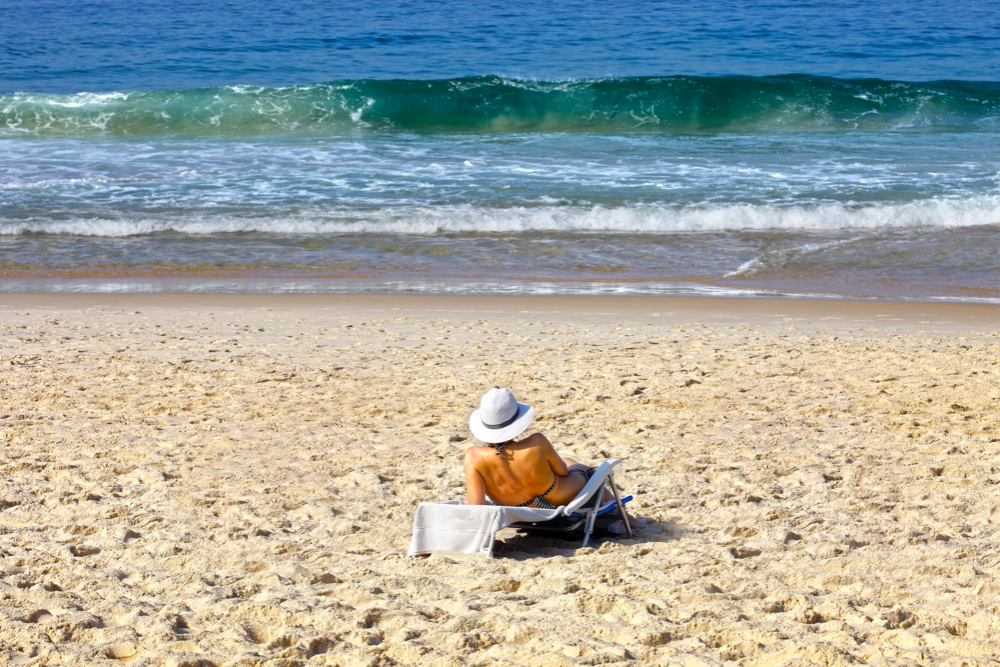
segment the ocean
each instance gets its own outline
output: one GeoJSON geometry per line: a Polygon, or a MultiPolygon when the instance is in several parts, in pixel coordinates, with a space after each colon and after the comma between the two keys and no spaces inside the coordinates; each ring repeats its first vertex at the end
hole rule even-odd
{"type": "Polygon", "coordinates": [[[6,0],[0,38],[0,292],[363,292],[502,294],[681,294],[943,299],[1000,302],[1000,2],[874,3],[867,2],[503,3],[260,3],[106,3],[6,0]]]}

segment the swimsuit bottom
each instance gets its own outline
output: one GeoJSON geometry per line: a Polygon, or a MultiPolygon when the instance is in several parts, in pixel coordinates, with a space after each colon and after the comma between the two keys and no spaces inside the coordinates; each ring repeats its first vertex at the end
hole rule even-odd
{"type": "MultiPolygon", "coordinates": [[[[549,488],[542,494],[533,499],[517,505],[517,507],[530,507],[542,509],[557,509],[557,506],[544,498],[554,487],[556,483],[555,478],[549,488]]],[[[570,472],[571,474],[577,472],[583,474],[585,478],[585,484],[595,474],[596,468],[590,467],[585,468],[576,468],[570,472]]]]}

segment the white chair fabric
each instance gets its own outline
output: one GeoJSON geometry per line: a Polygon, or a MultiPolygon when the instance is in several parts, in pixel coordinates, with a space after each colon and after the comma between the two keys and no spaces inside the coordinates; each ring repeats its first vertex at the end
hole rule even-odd
{"type": "Polygon", "coordinates": [[[423,555],[439,551],[448,551],[462,553],[481,553],[492,557],[495,532],[517,524],[540,524],[565,516],[579,515],[585,518],[586,524],[583,547],[588,543],[601,502],[606,482],[611,487],[630,537],[632,531],[613,480],[613,469],[621,463],[621,459],[609,459],[602,464],[577,496],[569,504],[553,509],[488,505],[466,505],[463,500],[428,502],[420,503],[414,516],[413,529],[409,551],[410,556],[423,555]]]}

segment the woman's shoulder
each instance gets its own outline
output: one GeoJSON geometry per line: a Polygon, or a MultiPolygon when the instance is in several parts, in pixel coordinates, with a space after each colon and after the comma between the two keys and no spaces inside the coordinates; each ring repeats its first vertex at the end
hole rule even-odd
{"type": "Polygon", "coordinates": [[[551,447],[551,444],[547,438],[541,433],[534,433],[517,443],[526,447],[551,447]]]}
{"type": "Polygon", "coordinates": [[[489,450],[486,446],[474,445],[466,448],[464,455],[466,461],[475,461],[482,457],[485,452],[489,450]]]}

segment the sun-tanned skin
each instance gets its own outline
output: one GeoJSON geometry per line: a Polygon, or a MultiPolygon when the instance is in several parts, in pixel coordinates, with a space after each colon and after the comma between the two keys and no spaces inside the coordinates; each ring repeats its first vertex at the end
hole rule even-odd
{"type": "Polygon", "coordinates": [[[559,455],[545,436],[538,432],[524,439],[508,445],[500,456],[495,449],[487,447],[471,447],[466,450],[464,461],[467,491],[467,505],[485,505],[487,494],[497,505],[514,506],[532,500],[546,491],[555,479],[555,485],[544,498],[557,506],[568,504],[582,489],[586,483],[584,475],[571,472],[575,468],[586,467],[573,460],[559,455]]]}

